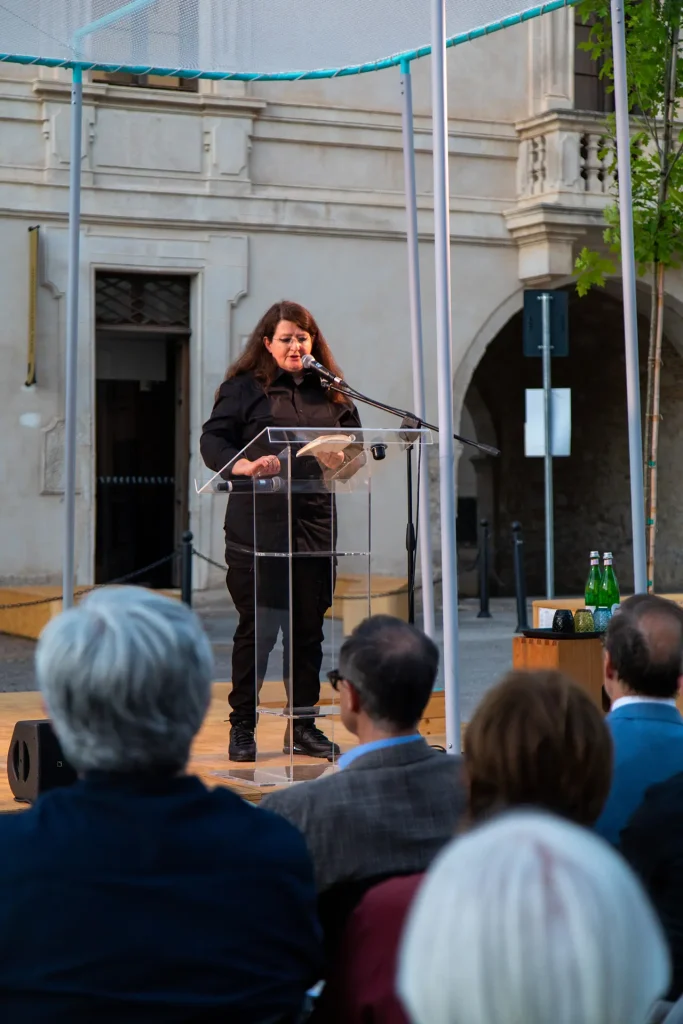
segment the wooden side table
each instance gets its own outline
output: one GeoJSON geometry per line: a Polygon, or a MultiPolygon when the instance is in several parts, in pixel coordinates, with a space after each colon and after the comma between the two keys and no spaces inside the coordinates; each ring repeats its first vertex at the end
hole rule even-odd
{"type": "MultiPolygon", "coordinates": [[[[533,628],[541,628],[540,615],[541,609],[546,609],[554,611],[560,609],[568,609],[573,612],[585,607],[585,601],[583,597],[565,597],[567,598],[543,599],[536,599],[532,601],[532,620],[533,628]]],[[[683,594],[676,593],[658,595],[683,606],[683,594]]],[[[623,603],[630,595],[626,594],[622,594],[621,599],[623,603]]],[[[547,622],[547,627],[551,626],[551,622],[547,622]]]]}
{"type": "Polygon", "coordinates": [[[554,670],[566,674],[585,690],[602,712],[603,658],[603,648],[600,638],[584,639],[567,638],[562,640],[513,636],[513,668],[527,670],[554,670]]]}
{"type": "MultiPolygon", "coordinates": [[[[604,711],[602,687],[604,679],[602,642],[600,638],[580,640],[569,638],[561,640],[538,638],[528,638],[516,635],[513,639],[513,668],[524,670],[554,670],[562,672],[570,677],[587,692],[600,709],[604,711]]],[[[679,711],[683,716],[683,689],[680,689],[676,702],[679,711]]]]}

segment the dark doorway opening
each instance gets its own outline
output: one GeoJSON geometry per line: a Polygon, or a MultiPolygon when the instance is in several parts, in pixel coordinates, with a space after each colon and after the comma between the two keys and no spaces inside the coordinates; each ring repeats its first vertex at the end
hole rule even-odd
{"type": "MultiPolygon", "coordinates": [[[[139,570],[174,553],[188,522],[189,448],[189,278],[114,274],[97,275],[96,354],[96,583],[106,583],[139,570]]],[[[171,560],[133,579],[133,583],[159,589],[179,585],[177,560],[171,560]]]]}

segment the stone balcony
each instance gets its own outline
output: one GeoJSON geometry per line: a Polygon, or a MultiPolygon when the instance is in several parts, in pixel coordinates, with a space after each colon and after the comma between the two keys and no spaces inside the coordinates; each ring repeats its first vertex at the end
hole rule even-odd
{"type": "Polygon", "coordinates": [[[517,124],[520,141],[517,174],[517,205],[506,212],[507,227],[519,247],[519,278],[529,284],[540,284],[571,275],[577,248],[584,243],[589,230],[594,234],[603,227],[603,211],[613,200],[613,181],[609,171],[609,157],[603,154],[606,138],[605,115],[568,111],[552,111],[517,124]]]}

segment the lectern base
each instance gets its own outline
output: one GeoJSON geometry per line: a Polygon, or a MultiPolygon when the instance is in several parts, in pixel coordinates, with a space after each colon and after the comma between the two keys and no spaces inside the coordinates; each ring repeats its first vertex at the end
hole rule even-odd
{"type": "Polygon", "coordinates": [[[286,765],[270,765],[266,763],[252,768],[234,768],[210,773],[225,783],[237,783],[262,789],[281,787],[300,782],[312,781],[337,771],[337,766],[329,764],[321,765],[302,764],[286,765]]]}

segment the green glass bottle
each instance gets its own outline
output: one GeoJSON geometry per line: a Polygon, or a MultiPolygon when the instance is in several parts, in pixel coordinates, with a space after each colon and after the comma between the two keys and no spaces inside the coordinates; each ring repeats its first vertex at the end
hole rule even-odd
{"type": "Polygon", "coordinates": [[[603,559],[604,565],[598,597],[598,607],[607,607],[613,615],[618,608],[620,603],[620,594],[618,582],[612,564],[613,560],[611,552],[606,552],[603,559]]]}
{"type": "Polygon", "coordinates": [[[598,551],[591,551],[590,556],[590,569],[585,588],[585,604],[587,609],[594,612],[598,605],[598,599],[601,582],[600,561],[600,555],[598,551]]]}

